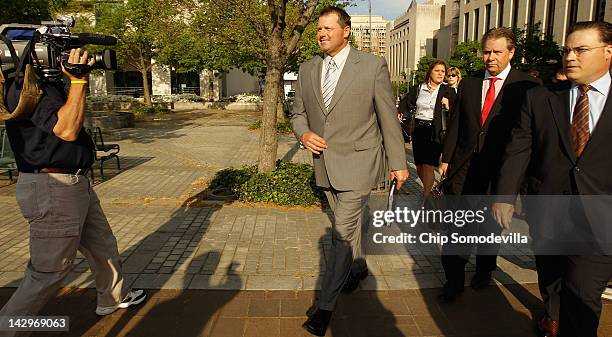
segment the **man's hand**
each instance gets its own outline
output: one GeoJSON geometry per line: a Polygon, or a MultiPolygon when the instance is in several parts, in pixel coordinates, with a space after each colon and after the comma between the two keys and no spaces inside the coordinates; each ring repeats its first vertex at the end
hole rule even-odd
{"type": "MultiPolygon", "coordinates": [[[[57,111],[57,122],[53,128],[53,134],[62,140],[70,142],[76,141],[83,125],[84,119],[85,96],[87,87],[88,75],[77,77],[69,73],[62,65],[62,71],[71,82],[67,99],[63,106],[57,111]]],[[[86,64],[93,65],[94,61],[93,59],[87,63],[88,56],[86,50],[81,56],[81,49],[71,49],[67,63],[72,64],[86,64]]]]}
{"type": "Polygon", "coordinates": [[[303,146],[307,149],[314,154],[319,154],[328,147],[327,146],[325,139],[324,139],[315,133],[311,131],[307,131],[301,136],[300,140],[303,146]]]}
{"type": "Polygon", "coordinates": [[[500,226],[504,229],[510,229],[510,226],[512,219],[514,211],[514,207],[512,204],[504,203],[493,203],[491,211],[493,217],[500,226]]]}
{"type": "Polygon", "coordinates": [[[397,115],[398,119],[400,122],[401,124],[403,121],[403,113],[399,113],[398,111],[397,115]]]}
{"type": "MultiPolygon", "coordinates": [[[[88,54],[85,50],[81,56],[81,48],[76,49],[71,49],[69,57],[67,63],[72,64],[86,64],[90,65],[90,66],[94,64],[94,60],[92,59],[87,63],[88,54]]],[[[88,74],[81,77],[77,77],[68,72],[62,65],[62,71],[67,77],[70,81],[79,80],[88,80],[89,75],[88,74]]]]}
{"type": "Polygon", "coordinates": [[[441,162],[438,168],[438,171],[441,177],[444,178],[446,177],[448,169],[449,164],[447,163],[441,162]]]}
{"type": "Polygon", "coordinates": [[[409,174],[408,169],[405,169],[401,170],[391,171],[390,175],[390,179],[396,178],[397,180],[397,189],[399,190],[403,184],[408,180],[409,174]]]}
{"type": "Polygon", "coordinates": [[[444,108],[448,110],[449,110],[450,107],[448,98],[444,97],[441,99],[441,103],[444,108]]]}

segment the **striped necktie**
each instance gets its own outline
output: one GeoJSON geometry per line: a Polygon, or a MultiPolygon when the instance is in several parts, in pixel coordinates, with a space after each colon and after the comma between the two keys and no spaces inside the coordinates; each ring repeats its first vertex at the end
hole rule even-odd
{"type": "Polygon", "coordinates": [[[592,88],[588,85],[583,84],[578,86],[580,94],[577,99],[572,118],[572,130],[574,149],[577,158],[579,158],[583,152],[590,138],[589,119],[589,99],[587,93],[592,88]]]}
{"type": "Polygon", "coordinates": [[[337,69],[336,68],[336,64],[332,57],[327,66],[326,72],[322,89],[323,100],[326,108],[328,111],[335,88],[334,79],[333,75],[337,69]]]}

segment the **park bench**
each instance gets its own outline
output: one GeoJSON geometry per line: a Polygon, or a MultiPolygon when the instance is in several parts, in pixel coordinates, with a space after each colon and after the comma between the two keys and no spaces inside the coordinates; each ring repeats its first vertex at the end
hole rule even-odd
{"type": "Polygon", "coordinates": [[[0,125],[0,137],[1,141],[0,156],[0,171],[8,171],[10,181],[14,180],[13,179],[13,171],[16,171],[17,169],[16,163],[9,142],[5,127],[0,125]]]}
{"type": "MultiPolygon", "coordinates": [[[[108,144],[104,143],[102,132],[99,126],[94,128],[87,128],[86,131],[90,136],[94,145],[94,155],[95,161],[99,163],[99,168],[101,177],[104,181],[105,178],[104,173],[104,162],[109,161],[107,160],[115,159],[117,164],[117,169],[120,170],[120,160],[118,154],[120,150],[119,144],[108,144]]],[[[92,180],[93,182],[93,167],[91,171],[92,180]]]]}

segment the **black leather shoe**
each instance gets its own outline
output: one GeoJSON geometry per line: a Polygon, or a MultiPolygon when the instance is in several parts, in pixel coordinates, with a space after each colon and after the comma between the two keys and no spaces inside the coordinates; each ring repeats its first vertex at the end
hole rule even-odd
{"type": "Polygon", "coordinates": [[[440,301],[446,303],[450,303],[454,301],[458,295],[464,291],[464,287],[462,286],[455,286],[448,282],[447,281],[444,285],[442,292],[438,297],[440,301]]]}
{"type": "Polygon", "coordinates": [[[316,304],[313,304],[307,309],[306,314],[307,317],[311,317],[317,310],[317,308],[316,304]]]}
{"type": "Polygon", "coordinates": [[[475,290],[479,290],[487,288],[490,284],[492,276],[492,272],[476,272],[472,279],[471,280],[470,284],[471,288],[475,290]]]}
{"type": "Polygon", "coordinates": [[[306,330],[310,333],[316,336],[325,336],[326,331],[328,326],[331,319],[332,311],[317,309],[315,313],[311,316],[304,322],[303,327],[306,330]]]}
{"type": "Polygon", "coordinates": [[[368,271],[366,268],[366,270],[356,274],[349,274],[349,276],[342,290],[342,292],[346,293],[350,293],[354,291],[358,288],[360,281],[364,279],[368,276],[368,271]]]}

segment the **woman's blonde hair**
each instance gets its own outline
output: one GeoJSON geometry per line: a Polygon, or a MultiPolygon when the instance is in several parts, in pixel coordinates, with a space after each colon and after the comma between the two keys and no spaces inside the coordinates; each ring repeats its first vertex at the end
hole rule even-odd
{"type": "Polygon", "coordinates": [[[449,74],[453,74],[457,75],[459,82],[462,79],[461,72],[457,67],[450,67],[447,69],[446,76],[448,76],[449,74]]]}

